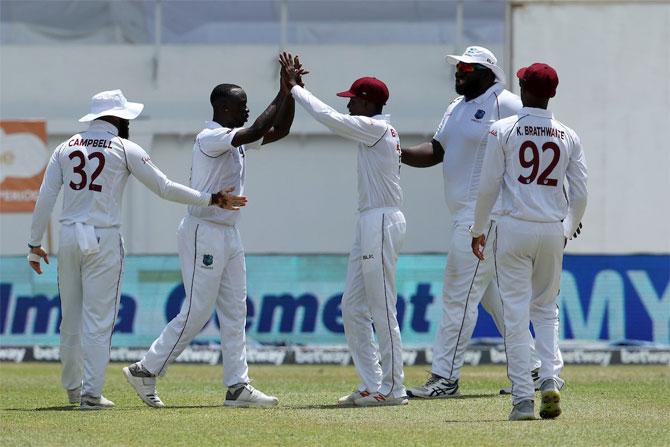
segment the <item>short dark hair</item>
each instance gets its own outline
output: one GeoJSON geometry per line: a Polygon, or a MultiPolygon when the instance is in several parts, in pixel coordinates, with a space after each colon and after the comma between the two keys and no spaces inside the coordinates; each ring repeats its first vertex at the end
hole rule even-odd
{"type": "Polygon", "coordinates": [[[210,95],[210,103],[213,107],[217,103],[221,101],[227,100],[231,95],[231,91],[235,89],[241,89],[241,87],[237,85],[233,84],[227,84],[226,83],[215,86],[210,95]]]}

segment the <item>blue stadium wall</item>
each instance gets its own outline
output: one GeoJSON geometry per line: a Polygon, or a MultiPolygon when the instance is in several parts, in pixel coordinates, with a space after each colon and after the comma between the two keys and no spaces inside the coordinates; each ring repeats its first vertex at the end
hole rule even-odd
{"type": "MultiPolygon", "coordinates": [[[[615,256],[567,255],[565,259],[559,300],[562,340],[602,341],[613,344],[670,345],[670,255],[635,255],[615,256]]],[[[340,255],[307,255],[299,256],[249,255],[247,259],[248,287],[248,312],[247,331],[250,347],[268,345],[303,345],[332,346],[345,344],[339,304],[341,299],[348,257],[340,255]]],[[[113,340],[114,347],[148,347],[169,320],[177,314],[184,297],[178,258],[174,256],[129,256],[126,260],[120,309],[113,340]]],[[[52,258],[43,275],[33,274],[23,257],[1,257],[0,265],[0,345],[4,347],[19,346],[57,346],[60,315],[57,281],[57,258],[52,258]]],[[[441,297],[445,255],[403,255],[398,262],[398,313],[405,347],[430,347],[441,315],[441,297]]],[[[474,338],[500,337],[491,318],[480,309],[474,338]]],[[[218,321],[214,315],[194,342],[203,345],[216,344],[218,340],[218,321]]]]}

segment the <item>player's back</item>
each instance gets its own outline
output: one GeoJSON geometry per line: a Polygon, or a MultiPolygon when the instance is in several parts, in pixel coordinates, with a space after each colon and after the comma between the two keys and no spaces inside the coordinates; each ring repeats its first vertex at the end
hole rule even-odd
{"type": "Polygon", "coordinates": [[[565,218],[568,212],[568,202],[565,186],[566,175],[572,158],[582,158],[580,142],[574,131],[555,119],[550,111],[543,109],[523,107],[518,114],[495,123],[490,131],[498,140],[504,152],[505,164],[502,193],[502,213],[524,220],[538,222],[558,222],[565,218]]]}
{"type": "Polygon", "coordinates": [[[124,146],[135,144],[117,136],[112,125],[103,121],[94,121],[88,130],[72,136],[55,150],[62,173],[63,191],[63,207],[61,223],[70,224],[78,222],[100,227],[120,226],[121,222],[120,210],[123,192],[129,173],[124,146]]]}

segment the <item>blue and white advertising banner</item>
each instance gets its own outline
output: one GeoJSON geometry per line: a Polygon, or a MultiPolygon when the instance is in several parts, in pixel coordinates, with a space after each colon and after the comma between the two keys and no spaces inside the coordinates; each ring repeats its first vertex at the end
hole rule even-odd
{"type": "MultiPolygon", "coordinates": [[[[562,339],[615,342],[634,341],[670,345],[670,255],[590,256],[565,256],[559,301],[562,339]]],[[[256,343],[282,345],[345,345],[340,307],[348,256],[340,255],[249,255],[247,259],[248,285],[247,331],[250,347],[256,343]]],[[[115,347],[148,347],[169,320],[177,314],[185,295],[177,256],[129,256],[126,261],[121,300],[113,342],[115,347]]],[[[34,274],[23,257],[0,257],[0,346],[58,346],[60,316],[56,260],[52,258],[43,275],[34,274]]],[[[441,316],[443,271],[447,259],[446,255],[403,255],[398,262],[398,313],[404,345],[408,347],[425,347],[431,345],[441,316]]],[[[481,308],[474,337],[500,337],[492,320],[481,308]]],[[[214,315],[194,342],[201,344],[215,344],[219,340],[218,321],[214,315]]]]}

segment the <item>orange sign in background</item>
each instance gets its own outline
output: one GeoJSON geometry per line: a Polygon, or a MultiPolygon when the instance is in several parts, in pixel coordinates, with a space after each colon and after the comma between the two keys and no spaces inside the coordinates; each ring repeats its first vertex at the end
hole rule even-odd
{"type": "Polygon", "coordinates": [[[50,152],[47,147],[46,121],[38,120],[2,120],[0,124],[0,213],[31,213],[35,205],[46,166],[49,160],[50,152]]]}

